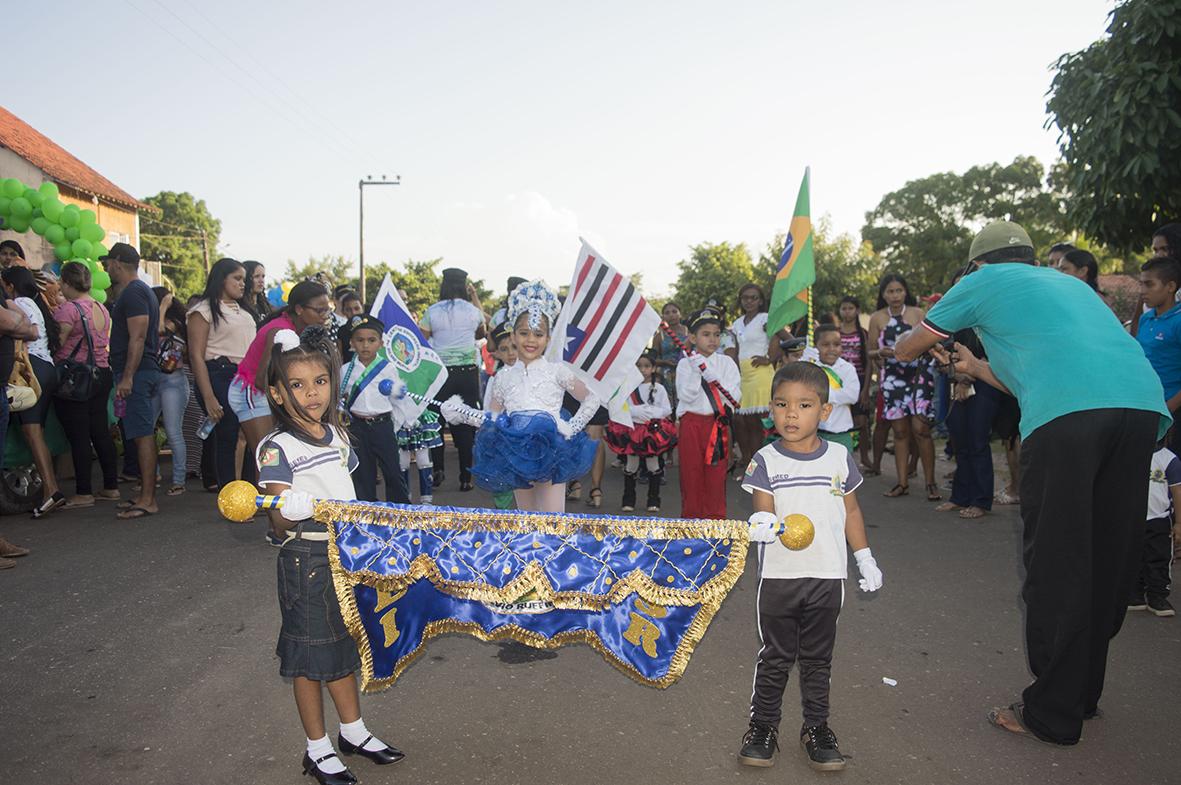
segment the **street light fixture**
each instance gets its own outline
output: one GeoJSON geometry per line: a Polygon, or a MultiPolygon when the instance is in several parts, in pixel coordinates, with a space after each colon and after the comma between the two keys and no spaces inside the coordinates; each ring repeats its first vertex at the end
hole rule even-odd
{"type": "Polygon", "coordinates": [[[393,179],[387,179],[387,175],[381,175],[381,180],[375,180],[372,175],[366,175],[365,179],[358,180],[359,192],[359,289],[359,293],[363,303],[367,301],[366,294],[364,259],[364,190],[365,186],[400,185],[400,175],[395,175],[393,179]]]}

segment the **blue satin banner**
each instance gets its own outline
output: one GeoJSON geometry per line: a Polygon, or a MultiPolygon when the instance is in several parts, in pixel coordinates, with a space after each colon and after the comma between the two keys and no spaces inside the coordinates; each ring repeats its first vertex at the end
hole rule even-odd
{"type": "Polygon", "coordinates": [[[341,610],[361,653],[363,689],[371,692],[391,685],[434,636],[458,631],[485,640],[512,640],[547,650],[575,642],[592,646],[613,665],[641,683],[666,688],[680,677],[714,614],[743,571],[747,542],[744,522],[654,519],[333,501],[317,506],[317,517],[331,527],[330,560],[341,610]]]}

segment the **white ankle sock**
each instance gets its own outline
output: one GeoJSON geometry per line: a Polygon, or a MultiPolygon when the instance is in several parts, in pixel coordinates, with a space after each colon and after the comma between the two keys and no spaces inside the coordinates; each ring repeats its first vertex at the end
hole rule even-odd
{"type": "Polygon", "coordinates": [[[376,751],[384,749],[389,746],[371,734],[365,725],[363,719],[359,717],[357,721],[350,723],[340,723],[340,734],[349,742],[354,745],[358,745],[370,738],[363,748],[369,751],[376,751]]]}
{"type": "Polygon", "coordinates": [[[318,740],[307,739],[307,749],[309,757],[314,761],[327,755],[334,755],[326,760],[315,764],[321,771],[327,774],[335,774],[343,772],[346,768],[341,760],[335,756],[335,750],[327,735],[318,740]]]}

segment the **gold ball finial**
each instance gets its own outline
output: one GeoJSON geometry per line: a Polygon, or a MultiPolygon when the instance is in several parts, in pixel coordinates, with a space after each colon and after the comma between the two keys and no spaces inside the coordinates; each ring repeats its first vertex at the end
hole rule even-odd
{"type": "Polygon", "coordinates": [[[241,480],[236,480],[229,483],[220,490],[217,500],[219,512],[228,520],[240,523],[250,521],[257,511],[255,500],[258,493],[255,487],[249,482],[241,480]]]}
{"type": "Polygon", "coordinates": [[[803,550],[812,544],[815,534],[814,523],[804,514],[791,514],[784,519],[785,531],[779,537],[782,544],[789,549],[795,551],[803,550]]]}

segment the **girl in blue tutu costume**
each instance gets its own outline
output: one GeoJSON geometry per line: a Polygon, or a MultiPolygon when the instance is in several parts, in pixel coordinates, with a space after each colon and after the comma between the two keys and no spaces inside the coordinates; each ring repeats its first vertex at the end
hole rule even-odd
{"type": "Polygon", "coordinates": [[[589,472],[598,446],[582,431],[600,405],[599,398],[586,388],[566,363],[550,363],[544,356],[550,337],[550,329],[562,307],[555,292],[539,280],[519,285],[510,295],[506,311],[519,361],[499,371],[487,412],[465,406],[456,395],[442,404],[441,411],[448,422],[478,426],[472,473],[477,485],[494,493],[513,491],[518,509],[551,512],[565,512],[565,483],[589,472]],[[562,414],[563,393],[568,391],[581,402],[578,412],[567,421],[562,414]]]}

